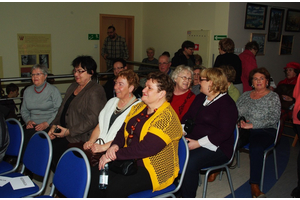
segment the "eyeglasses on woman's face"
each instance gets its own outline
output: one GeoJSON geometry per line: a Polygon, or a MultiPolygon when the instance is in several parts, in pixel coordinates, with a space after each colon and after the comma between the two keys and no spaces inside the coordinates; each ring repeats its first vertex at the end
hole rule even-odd
{"type": "Polygon", "coordinates": [[[75,69],[72,71],[73,73],[74,74],[78,73],[81,74],[85,72],[87,71],[85,70],[75,70],[75,69]]]}
{"type": "Polygon", "coordinates": [[[187,79],[190,83],[192,80],[192,78],[184,76],[177,76],[183,79],[182,80],[186,81],[187,79]]]}
{"type": "Polygon", "coordinates": [[[32,77],[37,76],[45,75],[42,73],[32,73],[31,75],[32,77]]]}

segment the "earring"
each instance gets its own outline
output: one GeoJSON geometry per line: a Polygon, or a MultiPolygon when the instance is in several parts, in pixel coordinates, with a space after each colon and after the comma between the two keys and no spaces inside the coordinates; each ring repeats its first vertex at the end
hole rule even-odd
{"type": "Polygon", "coordinates": [[[251,87],[254,89],[254,87],[252,83],[251,87]]]}

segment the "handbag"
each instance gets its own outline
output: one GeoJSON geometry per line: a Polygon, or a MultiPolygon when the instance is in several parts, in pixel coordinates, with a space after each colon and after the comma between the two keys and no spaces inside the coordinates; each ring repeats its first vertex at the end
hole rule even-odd
{"type": "Polygon", "coordinates": [[[114,172],[118,174],[121,174],[125,176],[128,176],[136,174],[138,169],[137,163],[135,159],[131,159],[129,160],[116,160],[109,163],[109,169],[114,172]]]}
{"type": "MultiPolygon", "coordinates": [[[[97,165],[98,165],[99,161],[99,160],[104,153],[105,155],[105,152],[103,152],[93,153],[91,149],[84,150],[83,147],[84,142],[80,141],[82,142],[74,143],[69,143],[68,146],[69,148],[74,147],[76,147],[82,150],[86,155],[88,159],[91,166],[93,167],[97,165]]],[[[105,143],[102,138],[98,138],[95,142],[100,141],[99,143],[101,144],[101,141],[104,145],[105,143]]]]}

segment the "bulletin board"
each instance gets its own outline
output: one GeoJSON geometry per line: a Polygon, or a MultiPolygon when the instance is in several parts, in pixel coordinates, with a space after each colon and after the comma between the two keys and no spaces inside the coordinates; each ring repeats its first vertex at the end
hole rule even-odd
{"type": "Polygon", "coordinates": [[[21,77],[29,77],[30,75],[30,70],[33,65],[38,64],[43,64],[47,66],[49,70],[50,74],[52,70],[51,53],[51,34],[17,34],[18,46],[19,68],[20,66],[21,77]]]}
{"type": "Polygon", "coordinates": [[[210,51],[210,30],[190,30],[188,31],[187,32],[187,40],[189,40],[195,43],[195,47],[197,47],[197,49],[195,48],[194,54],[199,54],[202,58],[203,61],[202,64],[205,67],[210,67],[209,61],[210,59],[209,53],[210,51]]]}

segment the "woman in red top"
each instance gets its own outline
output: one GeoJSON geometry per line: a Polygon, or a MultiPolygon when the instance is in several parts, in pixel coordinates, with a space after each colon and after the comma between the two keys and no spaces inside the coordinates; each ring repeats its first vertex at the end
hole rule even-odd
{"type": "Polygon", "coordinates": [[[177,114],[180,120],[181,120],[184,115],[188,110],[190,106],[195,98],[195,94],[190,90],[191,84],[193,80],[193,72],[191,68],[187,66],[182,65],[178,65],[172,75],[172,80],[174,81],[175,85],[174,90],[173,97],[171,101],[171,105],[177,114]]]}
{"type": "Polygon", "coordinates": [[[286,76],[286,78],[278,83],[277,87],[274,91],[279,95],[281,103],[281,115],[280,120],[281,124],[279,133],[279,137],[282,135],[284,127],[284,122],[288,119],[292,119],[292,115],[293,105],[295,103],[295,99],[293,97],[293,93],[295,85],[296,84],[298,75],[300,71],[300,64],[295,62],[290,62],[284,67],[284,71],[286,76]]]}

